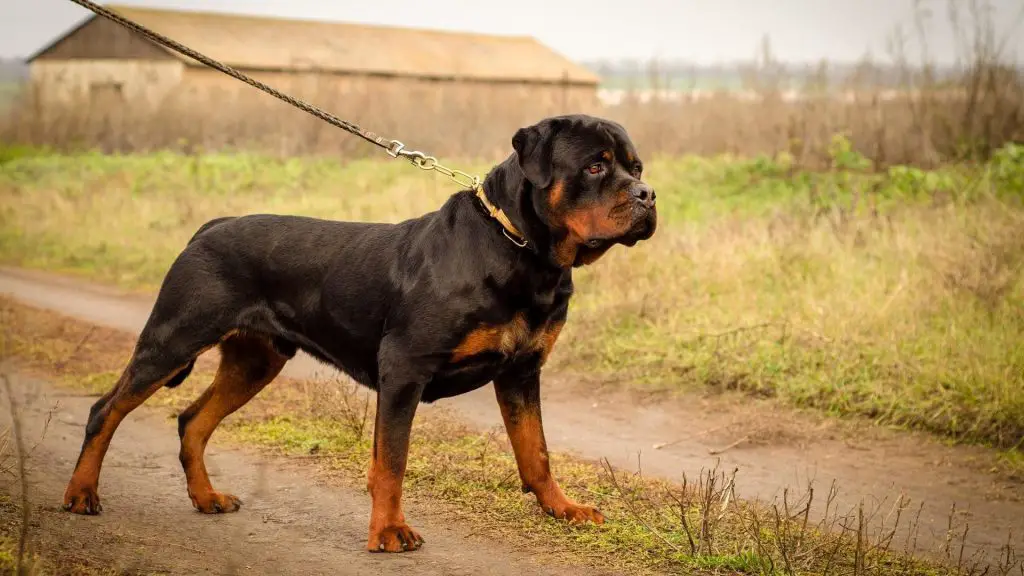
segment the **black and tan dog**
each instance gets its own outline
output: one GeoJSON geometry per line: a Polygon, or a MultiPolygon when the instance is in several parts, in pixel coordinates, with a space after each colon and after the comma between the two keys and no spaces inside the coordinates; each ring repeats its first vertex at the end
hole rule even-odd
{"type": "Polygon", "coordinates": [[[155,305],[122,377],[91,409],[81,453],[64,496],[64,508],[76,513],[99,514],[98,478],[104,455],[119,423],[159,388],[177,386],[189,375],[198,354],[219,345],[222,359],[212,385],[179,416],[180,456],[193,506],[205,513],[236,511],[242,504],[236,497],[213,489],[204,464],[204,449],[216,426],[270,383],[299,348],[376,391],[378,400],[368,486],[372,498],[368,550],[399,551],[418,548],[424,540],[405,522],[401,499],[412,421],[418,404],[464,393],[493,382],[525,491],[533,491],[543,509],[558,519],[604,522],[600,511],[568,500],[551,474],[541,420],[539,375],[562,327],[573,290],[572,268],[594,262],[617,242],[629,246],[652,236],[656,226],[655,193],[641,178],[643,166],[624,128],[613,122],[583,115],[553,117],[517,131],[512,140],[514,153],[488,173],[481,190],[457,192],[437,211],[396,224],[342,222],[271,214],[221,218],[203,225],[168,270],[155,305]]]}

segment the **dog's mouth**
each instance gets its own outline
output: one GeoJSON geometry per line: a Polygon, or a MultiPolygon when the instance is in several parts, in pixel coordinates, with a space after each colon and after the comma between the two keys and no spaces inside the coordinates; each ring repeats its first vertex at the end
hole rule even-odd
{"type": "Polygon", "coordinates": [[[631,247],[641,241],[646,240],[652,237],[657,227],[657,218],[655,210],[646,210],[644,216],[635,220],[631,229],[624,240],[624,244],[631,247]]]}
{"type": "Polygon", "coordinates": [[[628,247],[632,247],[641,241],[646,240],[652,237],[656,229],[657,223],[657,213],[654,207],[649,208],[639,205],[632,206],[632,221],[629,228],[617,241],[628,247]]]}
{"type": "Polygon", "coordinates": [[[656,228],[657,217],[655,207],[648,208],[641,205],[630,203],[626,203],[615,206],[609,213],[609,217],[625,222],[624,231],[613,236],[590,238],[580,243],[581,248],[587,251],[602,251],[616,244],[622,244],[628,247],[633,247],[639,242],[648,239],[653,236],[656,228]]]}
{"type": "Polygon", "coordinates": [[[656,217],[653,212],[645,217],[637,219],[631,226],[627,232],[619,236],[611,238],[595,238],[589,239],[582,243],[583,247],[589,250],[598,250],[606,248],[614,244],[619,243],[629,247],[633,247],[639,242],[651,238],[655,232],[656,226],[656,217]]]}

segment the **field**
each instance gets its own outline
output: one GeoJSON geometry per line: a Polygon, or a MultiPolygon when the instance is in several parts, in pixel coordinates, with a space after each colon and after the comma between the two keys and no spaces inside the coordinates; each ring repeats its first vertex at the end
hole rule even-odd
{"type": "MultiPolygon", "coordinates": [[[[814,574],[970,576],[992,573],[1015,576],[1021,566],[1012,533],[985,557],[964,548],[970,525],[951,511],[938,548],[926,544],[928,527],[910,499],[878,500],[847,509],[839,504],[839,487],[798,488],[770,502],[736,498],[737,473],[715,467],[683,475],[683,484],[561,453],[553,453],[553,463],[568,495],[597,505],[611,519],[604,527],[566,525],[543,516],[515,481],[515,463],[508,443],[500,433],[472,431],[451,414],[424,407],[415,424],[405,491],[417,520],[437,518],[477,538],[541,552],[558,566],[623,574],[814,574]]],[[[142,447],[145,468],[160,470],[150,487],[137,466],[119,465],[105,475],[132,477],[134,489],[152,489],[152,495],[116,494],[107,503],[121,523],[113,531],[104,519],[73,524],[46,502],[32,506],[28,561],[38,567],[36,574],[77,574],[93,576],[119,573],[126,560],[89,547],[123,548],[123,542],[162,541],[157,567],[180,555],[191,570],[225,571],[220,551],[187,539],[181,544],[181,530],[214,531],[228,547],[244,551],[232,534],[200,514],[181,515],[188,505],[183,493],[171,507],[164,498],[153,512],[171,518],[170,524],[148,519],[132,507],[154,508],[152,498],[169,490],[167,475],[178,473],[176,462],[166,467],[154,453],[158,446],[175,443],[172,420],[211,379],[214,364],[204,356],[195,373],[182,387],[160,392],[134,420],[149,422],[142,433],[122,433],[116,443],[118,461],[142,447]]],[[[253,464],[229,472],[223,451],[236,447],[254,447],[288,458],[333,491],[301,504],[318,510],[337,506],[326,497],[365,486],[365,467],[371,445],[373,402],[364,391],[346,381],[282,379],[225,422],[216,435],[218,483],[226,476],[269,474],[253,464]]],[[[50,379],[69,394],[56,396],[76,409],[62,417],[26,386],[18,393],[20,414],[31,424],[32,466],[45,466],[54,450],[70,456],[77,447],[64,436],[62,418],[86,410],[92,398],[110,387],[135,342],[131,334],[87,324],[0,298],[0,347],[14,360],[21,377],[50,379]]],[[[19,505],[0,491],[0,569],[14,568],[19,505]]],[[[247,508],[236,519],[252,535],[269,521],[291,524],[295,515],[317,515],[307,510],[273,510],[262,515],[247,508]]],[[[61,488],[64,478],[39,469],[40,489],[61,488]]],[[[286,543],[277,562],[300,562],[293,543],[286,543]]],[[[154,553],[151,546],[140,546],[132,553],[137,561],[154,553]]],[[[13,472],[15,460],[0,458],[0,472],[13,472]]],[[[333,548],[321,542],[326,529],[312,544],[326,553],[333,548]]],[[[256,493],[257,499],[273,502],[275,498],[256,493]]],[[[432,535],[428,547],[442,545],[432,535]]],[[[176,459],[172,449],[161,460],[176,459]]],[[[384,561],[377,569],[394,570],[384,561]]]]}
{"type": "MultiPolygon", "coordinates": [[[[738,394],[851,419],[922,429],[949,440],[998,447],[1011,469],[1019,466],[1024,426],[1024,249],[1024,149],[1008,144],[987,163],[950,163],[935,171],[901,166],[876,171],[841,138],[834,140],[831,170],[811,172],[793,166],[786,158],[658,157],[648,160],[647,178],[658,191],[661,228],[653,240],[629,251],[620,249],[576,273],[579,291],[551,364],[556,373],[581,374],[610,386],[685,398],[738,394]]],[[[61,272],[142,292],[153,292],[176,254],[200,224],[220,215],[268,212],[392,222],[432,210],[456,189],[401,162],[276,157],[253,154],[68,154],[11,146],[0,155],[0,263],[61,272]]],[[[816,531],[847,533],[839,514],[814,525],[778,523],[796,511],[739,501],[706,537],[691,531],[714,506],[727,506],[723,471],[699,478],[717,486],[703,503],[694,499],[688,525],[674,520],[673,485],[559,455],[559,467],[569,488],[621,519],[611,531],[565,530],[528,515],[529,504],[505,478],[513,468],[509,448],[464,428],[455,420],[432,416],[420,423],[410,467],[409,491],[460,511],[460,522],[483,511],[500,513],[470,521],[477,531],[517,538],[526,525],[525,545],[555,546],[562,558],[581,558],[620,570],[814,573],[886,567],[884,573],[969,573],[908,559],[897,545],[883,544],[878,534],[853,529],[846,540],[832,540],[816,531]],[[872,540],[867,553],[856,538],[872,540]],[[812,551],[835,550],[831,558],[812,551]]],[[[369,431],[359,425],[360,403],[343,384],[283,383],[227,426],[226,441],[257,446],[302,459],[311,452],[344,483],[360,481],[369,431]]],[[[66,385],[97,392],[108,387],[132,341],[123,335],[101,335],[58,318],[15,307],[5,314],[3,349],[66,385]],[[68,366],[57,360],[71,353],[90,360],[68,366]]],[[[198,390],[194,383],[158,401],[177,412],[198,390]]],[[[453,165],[483,174],[485,163],[449,161],[453,165]]],[[[208,380],[208,367],[193,382],[208,380]]]]}
{"type": "MultiPolygon", "coordinates": [[[[798,171],[780,160],[688,157],[649,161],[648,178],[658,191],[662,225],[654,240],[632,251],[614,250],[599,265],[577,271],[579,294],[553,361],[559,367],[650,390],[709,393],[731,390],[893,425],[924,429],[956,441],[984,443],[1013,451],[1024,437],[1024,255],[1022,192],[1024,149],[1009,145],[984,164],[954,164],[932,171],[899,166],[879,173],[862,171],[865,161],[838,138],[834,144],[834,169],[824,172],[798,171]]],[[[268,212],[363,220],[395,221],[431,210],[455,190],[447,182],[427,176],[403,163],[366,160],[343,164],[331,159],[283,159],[245,154],[59,155],[28,149],[9,150],[0,175],[0,194],[3,204],[0,258],[6,264],[64,271],[131,288],[154,290],[172,260],[199,224],[220,215],[268,212]]],[[[451,163],[484,172],[486,165],[451,163]]]]}
{"type": "MultiPolygon", "coordinates": [[[[929,168],[880,163],[861,155],[851,141],[839,135],[828,141],[827,161],[810,166],[787,153],[742,156],[650,154],[645,177],[659,192],[660,228],[654,239],[633,249],[615,249],[594,265],[576,270],[577,295],[549,368],[557,379],[578,379],[679,405],[719,398],[798,419],[797,411],[817,413],[826,419],[919,430],[949,443],[995,448],[983,461],[1017,487],[1024,462],[1024,236],[1024,147],[1006,143],[985,160],[951,159],[929,168]]],[[[455,417],[431,413],[418,421],[407,484],[412,498],[436,503],[422,517],[444,519],[479,534],[553,552],[553,559],[623,572],[978,574],[982,566],[956,557],[957,543],[968,539],[953,509],[939,556],[917,556],[915,520],[897,529],[883,523],[912,510],[905,499],[876,505],[866,520],[863,507],[842,512],[819,499],[812,516],[808,492],[767,503],[736,498],[725,470],[688,472],[688,486],[564,454],[554,456],[567,489],[618,519],[609,529],[570,529],[530,514],[532,502],[512,483],[513,461],[503,436],[471,430],[455,417]]],[[[457,190],[451,183],[398,161],[222,151],[98,153],[8,145],[0,150],[0,264],[53,271],[144,293],[155,291],[170,263],[199,225],[218,216],[266,212],[369,221],[397,221],[433,210],[457,190]]],[[[255,447],[302,462],[311,461],[344,491],[363,481],[372,406],[346,384],[291,380],[282,383],[225,424],[221,444],[255,447]]],[[[130,348],[131,338],[9,303],[5,306],[2,347],[24,368],[71,390],[95,394],[109,386],[130,348]],[[65,364],[68,354],[88,361],[65,364]]],[[[46,528],[30,549],[44,567],[59,558],[87,575],[96,564],[88,555],[54,556],[46,528]]],[[[187,385],[155,402],[173,414],[210,378],[208,364],[187,385]]],[[[1019,567],[1012,534],[986,550],[1009,570],[1019,567]]],[[[0,524],[0,567],[13,560],[14,524],[0,524]]],[[[483,175],[490,166],[483,160],[451,158],[445,164],[483,175]]],[[[126,530],[158,534],[160,528],[143,522],[126,530]]],[[[23,509],[0,495],[0,509],[23,509]]]]}

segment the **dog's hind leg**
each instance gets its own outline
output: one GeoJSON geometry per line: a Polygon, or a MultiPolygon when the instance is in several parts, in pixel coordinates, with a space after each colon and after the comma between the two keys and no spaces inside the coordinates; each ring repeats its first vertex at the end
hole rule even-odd
{"type": "Polygon", "coordinates": [[[179,416],[179,435],[181,439],[180,459],[186,474],[188,493],[193,504],[199,511],[206,513],[234,512],[243,504],[237,497],[213,490],[204,462],[204,451],[213,432],[222,419],[240,408],[276,377],[289,358],[278,351],[267,336],[235,334],[220,343],[221,361],[213,382],[205,392],[179,416]]]}
{"type": "MultiPolygon", "coordinates": [[[[144,331],[127,366],[113,388],[97,401],[91,408],[79,457],[63,498],[63,509],[80,514],[98,514],[101,510],[98,492],[98,481],[102,463],[114,433],[121,421],[161,387],[179,385],[191,370],[196,357],[206,347],[198,341],[179,342],[174,345],[156,342],[144,331]]],[[[216,342],[215,337],[207,346],[216,342]]]]}

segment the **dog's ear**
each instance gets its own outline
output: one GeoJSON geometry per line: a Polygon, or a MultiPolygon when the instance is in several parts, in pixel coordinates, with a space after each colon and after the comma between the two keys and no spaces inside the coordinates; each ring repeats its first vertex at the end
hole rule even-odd
{"type": "Polygon", "coordinates": [[[537,188],[544,189],[550,185],[552,177],[552,144],[554,135],[560,127],[561,119],[549,118],[531,126],[521,128],[513,135],[512,144],[517,156],[519,166],[528,180],[537,188]]]}

